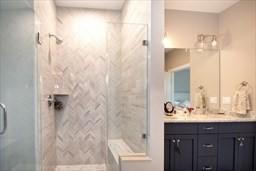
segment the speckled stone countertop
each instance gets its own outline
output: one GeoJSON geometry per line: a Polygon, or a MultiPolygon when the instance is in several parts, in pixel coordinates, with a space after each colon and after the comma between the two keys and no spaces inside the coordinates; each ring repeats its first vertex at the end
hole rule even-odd
{"type": "Polygon", "coordinates": [[[234,115],[226,114],[192,114],[188,115],[182,114],[177,114],[173,116],[164,116],[164,122],[167,123],[200,123],[219,122],[256,122],[256,117],[255,115],[245,116],[234,115]]]}

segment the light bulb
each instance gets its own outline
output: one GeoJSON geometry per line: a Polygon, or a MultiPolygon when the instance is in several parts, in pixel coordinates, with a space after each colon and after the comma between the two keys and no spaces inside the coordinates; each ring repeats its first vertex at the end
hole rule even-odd
{"type": "Polygon", "coordinates": [[[166,48],[172,48],[172,44],[169,38],[168,37],[168,33],[165,33],[164,37],[162,41],[164,48],[168,49],[166,48]]]}
{"type": "Polygon", "coordinates": [[[218,44],[216,36],[213,36],[212,42],[211,43],[212,47],[216,47],[218,44]]]}
{"type": "Polygon", "coordinates": [[[170,48],[170,42],[167,37],[165,37],[162,42],[165,49],[166,48],[170,48]]]}
{"type": "Polygon", "coordinates": [[[196,45],[195,45],[198,50],[203,50],[205,46],[204,39],[205,39],[204,35],[200,34],[202,35],[198,35],[196,45]]]}

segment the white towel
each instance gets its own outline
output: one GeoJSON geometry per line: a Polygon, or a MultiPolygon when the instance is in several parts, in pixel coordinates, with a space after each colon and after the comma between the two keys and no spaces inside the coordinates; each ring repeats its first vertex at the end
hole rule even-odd
{"type": "Polygon", "coordinates": [[[242,114],[244,115],[248,113],[249,110],[251,110],[251,106],[250,99],[248,91],[244,90],[239,90],[237,91],[236,91],[233,97],[232,102],[232,111],[233,113],[242,114]]]}
{"type": "Polygon", "coordinates": [[[204,92],[205,91],[198,91],[200,92],[196,92],[195,95],[194,107],[197,109],[203,110],[206,109],[206,96],[204,92]]]}

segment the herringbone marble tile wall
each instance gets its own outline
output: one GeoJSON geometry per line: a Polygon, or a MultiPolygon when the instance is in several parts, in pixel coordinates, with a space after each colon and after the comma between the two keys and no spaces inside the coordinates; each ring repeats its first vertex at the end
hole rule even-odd
{"type": "Polygon", "coordinates": [[[54,60],[56,57],[56,44],[54,38],[49,44],[49,38],[48,33],[56,33],[56,11],[54,3],[52,0],[45,0],[43,1],[39,0],[35,0],[35,9],[37,21],[37,30],[40,31],[40,36],[42,44],[41,45],[37,45],[40,83],[39,87],[40,97],[40,108],[41,132],[40,130],[41,136],[41,159],[42,171],[51,171],[55,170],[56,164],[56,148],[55,139],[56,135],[55,124],[55,115],[53,107],[48,107],[48,104],[46,100],[48,95],[53,94],[53,89],[54,79],[52,74],[54,65],[54,60]]]}
{"type": "Polygon", "coordinates": [[[57,60],[55,68],[55,72],[63,74],[64,84],[70,94],[67,100],[66,106],[63,111],[56,113],[56,126],[57,136],[56,140],[57,150],[57,161],[58,165],[100,164],[105,163],[106,149],[106,125],[107,103],[107,88],[105,79],[107,72],[107,55],[106,50],[107,46],[106,35],[107,26],[106,22],[120,22],[120,12],[108,11],[87,10],[76,8],[57,8],[57,33],[62,36],[65,41],[57,47],[57,60]]]}

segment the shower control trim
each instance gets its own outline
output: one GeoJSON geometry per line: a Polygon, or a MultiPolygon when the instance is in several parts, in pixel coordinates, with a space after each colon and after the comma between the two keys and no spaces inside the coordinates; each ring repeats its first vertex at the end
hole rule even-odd
{"type": "Polygon", "coordinates": [[[0,135],[2,135],[6,132],[7,126],[7,110],[6,106],[2,103],[0,103],[0,108],[3,112],[3,128],[0,132],[0,135]]]}
{"type": "Polygon", "coordinates": [[[36,36],[38,45],[42,45],[41,36],[40,35],[40,31],[39,33],[38,31],[36,36]]]}

